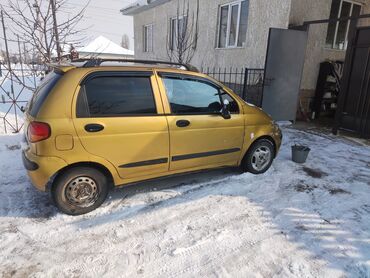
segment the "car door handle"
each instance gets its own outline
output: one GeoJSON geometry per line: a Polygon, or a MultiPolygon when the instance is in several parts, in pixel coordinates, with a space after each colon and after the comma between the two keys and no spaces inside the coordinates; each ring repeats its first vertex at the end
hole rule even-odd
{"type": "Polygon", "coordinates": [[[180,127],[186,127],[190,125],[190,121],[186,120],[178,120],[176,123],[177,126],[180,127]]]}
{"type": "Polygon", "coordinates": [[[88,132],[98,132],[103,130],[104,128],[104,126],[100,124],[88,124],[86,125],[85,126],[85,130],[88,132]]]}

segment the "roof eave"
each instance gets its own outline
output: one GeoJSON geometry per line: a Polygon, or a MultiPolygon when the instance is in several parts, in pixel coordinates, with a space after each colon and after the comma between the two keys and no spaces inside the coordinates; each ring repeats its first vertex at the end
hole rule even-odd
{"type": "Polygon", "coordinates": [[[131,7],[124,8],[119,11],[124,15],[132,16],[133,15],[137,13],[137,10],[142,6],[129,6],[131,7]]]}
{"type": "Polygon", "coordinates": [[[157,0],[147,5],[140,5],[130,6],[126,8],[121,9],[120,12],[124,15],[132,16],[138,14],[142,12],[158,6],[168,2],[172,0],[157,0]]]}

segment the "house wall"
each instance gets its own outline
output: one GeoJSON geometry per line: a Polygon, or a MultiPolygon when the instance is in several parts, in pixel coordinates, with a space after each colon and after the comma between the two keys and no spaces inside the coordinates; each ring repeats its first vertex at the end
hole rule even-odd
{"type": "MultiPolygon", "coordinates": [[[[291,0],[250,0],[249,7],[247,37],[245,46],[240,48],[224,49],[217,49],[216,47],[218,16],[219,5],[233,2],[233,0],[201,0],[199,12],[199,39],[196,51],[191,63],[199,68],[208,66],[213,67],[246,67],[262,68],[264,67],[269,27],[287,28],[288,26],[291,0]]],[[[168,41],[170,18],[175,17],[177,13],[178,1],[174,0],[167,3],[143,12],[134,16],[135,42],[135,57],[149,59],[163,59],[168,60],[167,49],[166,45],[168,41]],[[143,53],[143,25],[154,23],[154,53],[143,53]]],[[[191,9],[196,8],[196,0],[189,0],[191,9]]],[[[190,14],[195,11],[191,10],[190,14]]]]}
{"type": "MultiPolygon", "coordinates": [[[[363,7],[362,14],[370,14],[370,1],[365,1],[366,4],[363,7]]],[[[368,19],[361,19],[359,23],[359,25],[366,26],[370,26],[370,18],[366,18],[368,19]]]]}
{"type": "MultiPolygon", "coordinates": [[[[301,85],[301,102],[305,111],[309,111],[309,104],[314,96],[319,71],[320,63],[326,60],[343,60],[344,62],[346,52],[343,50],[339,50],[331,49],[326,47],[326,40],[328,24],[318,24],[309,26],[309,33],[304,67],[301,85]]],[[[302,25],[304,21],[307,21],[323,19],[328,19],[330,15],[332,0],[292,0],[290,17],[289,21],[290,25],[302,25]]],[[[363,3],[362,14],[370,13],[370,0],[355,1],[362,4],[363,3]]],[[[362,24],[370,23],[364,20],[360,20],[362,24]]]]}

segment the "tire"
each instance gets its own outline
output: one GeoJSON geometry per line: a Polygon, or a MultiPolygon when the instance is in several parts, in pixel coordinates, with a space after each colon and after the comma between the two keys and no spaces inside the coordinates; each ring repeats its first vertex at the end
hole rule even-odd
{"type": "Polygon", "coordinates": [[[259,139],[251,145],[249,149],[243,159],[241,164],[241,168],[243,172],[249,172],[255,174],[262,174],[266,172],[270,167],[274,159],[275,155],[275,149],[273,144],[270,140],[266,139],[259,139]],[[264,164],[261,162],[265,160],[264,164]],[[258,157],[260,157],[258,161],[258,157]],[[260,165],[260,167],[256,166],[260,165]]]}
{"type": "Polygon", "coordinates": [[[96,169],[87,167],[78,167],[69,169],[55,179],[51,192],[54,202],[60,211],[69,215],[79,215],[88,213],[99,207],[106,199],[108,192],[108,179],[103,173],[96,169]]]}

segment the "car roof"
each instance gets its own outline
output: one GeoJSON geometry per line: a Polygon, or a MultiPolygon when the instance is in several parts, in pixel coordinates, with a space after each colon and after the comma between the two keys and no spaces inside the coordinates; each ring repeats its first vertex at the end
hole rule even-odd
{"type": "Polygon", "coordinates": [[[163,69],[161,70],[170,69],[176,69],[183,72],[188,72],[186,71],[195,72],[199,72],[198,69],[191,65],[187,64],[173,62],[163,61],[148,60],[126,59],[83,59],[70,62],[64,62],[56,64],[49,64],[49,66],[55,69],[64,73],[72,69],[79,68],[96,68],[105,67],[125,69],[140,68],[154,70],[163,69]]]}
{"type": "Polygon", "coordinates": [[[219,86],[223,87],[224,85],[217,80],[209,76],[198,71],[198,69],[191,65],[187,64],[182,64],[178,63],[161,61],[145,60],[124,59],[116,60],[100,59],[97,64],[95,60],[85,60],[81,61],[79,60],[72,62],[66,62],[55,64],[49,64],[49,67],[53,68],[55,72],[65,73],[73,69],[85,72],[112,71],[157,71],[169,73],[182,74],[190,75],[196,77],[204,78],[211,81],[219,86]]]}

